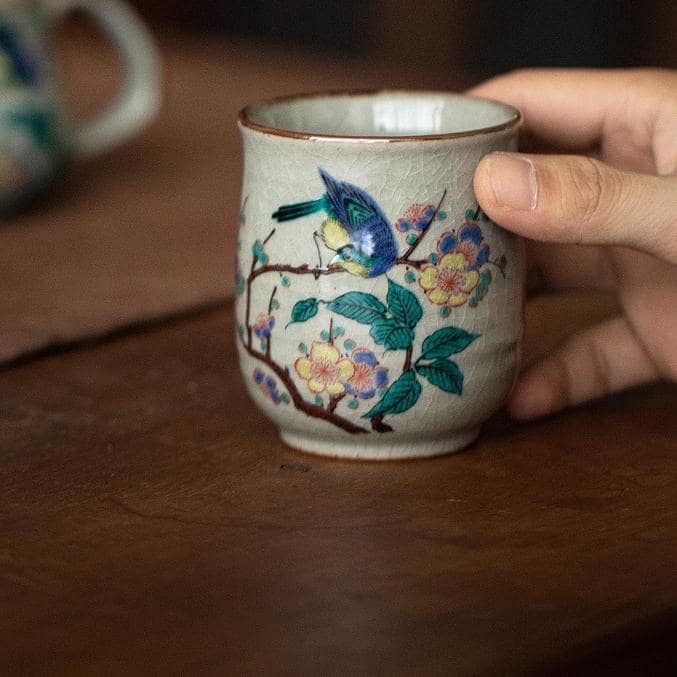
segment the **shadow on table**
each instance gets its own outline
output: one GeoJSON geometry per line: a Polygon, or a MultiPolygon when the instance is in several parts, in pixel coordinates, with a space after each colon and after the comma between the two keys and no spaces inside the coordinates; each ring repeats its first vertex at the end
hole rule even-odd
{"type": "Polygon", "coordinates": [[[613,633],[599,638],[595,642],[571,650],[577,657],[558,657],[553,663],[558,663],[556,668],[547,667],[537,670],[537,674],[549,677],[559,675],[575,675],[579,677],[611,675],[617,676],[626,675],[674,675],[677,662],[677,609],[673,608],[648,618],[642,623],[624,627],[613,633]]]}

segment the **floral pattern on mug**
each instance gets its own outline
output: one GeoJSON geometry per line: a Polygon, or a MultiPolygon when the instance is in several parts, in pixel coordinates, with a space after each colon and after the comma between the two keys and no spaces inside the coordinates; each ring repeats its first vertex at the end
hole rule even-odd
{"type": "Polygon", "coordinates": [[[450,232],[444,232],[439,239],[437,245],[437,251],[440,256],[450,253],[459,253],[463,255],[466,260],[468,270],[477,270],[489,261],[490,250],[489,246],[484,240],[481,228],[477,223],[467,222],[459,229],[458,233],[450,232]]]}
{"type": "Polygon", "coordinates": [[[350,358],[354,366],[354,371],[352,375],[345,384],[346,391],[350,394],[365,400],[373,398],[377,393],[379,389],[383,388],[388,385],[388,368],[379,365],[378,360],[374,352],[366,348],[357,348],[352,351],[350,358]]]}
{"type": "Polygon", "coordinates": [[[289,403],[289,398],[287,394],[279,392],[276,380],[270,376],[267,376],[261,369],[256,368],[253,373],[253,380],[259,387],[264,396],[271,400],[274,404],[279,405],[281,402],[287,404],[289,403]]]}
{"type": "Polygon", "coordinates": [[[294,365],[296,372],[307,384],[308,389],[315,394],[326,392],[330,395],[339,395],[346,391],[346,381],[354,375],[355,365],[350,359],[342,358],[336,346],[328,342],[313,341],[309,355],[297,359],[294,365]]]}
{"type": "Polygon", "coordinates": [[[269,338],[275,325],[275,317],[267,313],[260,313],[254,325],[254,331],[257,337],[264,339],[269,338]]]}
{"type": "Polygon", "coordinates": [[[431,204],[412,204],[396,222],[395,226],[398,231],[405,233],[412,230],[420,232],[426,229],[435,215],[435,205],[431,204]]]}
{"type": "Polygon", "coordinates": [[[506,257],[491,260],[489,243],[485,241],[481,223],[488,221],[479,208],[467,211],[460,228],[444,230],[435,241],[434,251],[420,259],[421,245],[434,221],[446,221],[448,213],[439,211],[446,195],[446,190],[437,204],[417,201],[391,226],[376,201],[363,190],[319,170],[328,194],[309,201],[281,205],[271,216],[280,224],[322,212],[314,238],[319,259],[318,266],[274,261],[276,227],[265,237],[252,241],[248,278],[238,273],[238,291],[244,295],[245,316],[239,339],[249,355],[277,374],[288,393],[279,393],[275,379],[257,369],[253,380],[276,405],[286,397],[304,414],[321,419],[351,433],[369,432],[358,420],[368,420],[373,432],[384,433],[393,430],[388,420],[415,407],[425,387],[433,387],[451,396],[463,396],[465,375],[456,358],[481,336],[447,322],[423,322],[432,304],[445,319],[460,306],[475,308],[487,294],[493,277],[487,267],[493,265],[505,276],[506,257]],[[301,353],[291,364],[275,361],[276,332],[318,319],[321,310],[327,314],[327,326],[314,329],[308,350],[308,337],[301,334],[296,345],[301,353]],[[315,276],[317,294],[296,300],[282,329],[271,312],[278,307],[277,291],[286,294],[295,275],[315,276]],[[355,288],[333,296],[325,294],[332,286],[318,283],[321,275],[342,274],[363,278],[384,277],[387,288],[373,284],[368,292],[355,288]],[[254,281],[268,274],[276,280],[267,290],[267,308],[252,316],[251,289],[254,281]],[[399,370],[381,364],[378,356],[399,352],[403,356],[399,370]],[[344,322],[355,323],[358,337],[367,328],[370,342],[352,340],[344,322]],[[395,280],[390,272],[401,265],[405,284],[419,283],[410,290],[395,280]],[[365,400],[375,400],[357,420],[347,418],[365,400]],[[406,234],[404,249],[400,250],[393,235],[397,232],[406,234]],[[330,261],[323,260],[322,245],[332,253],[330,261]],[[260,351],[255,347],[253,336],[260,341],[260,351]]]}
{"type": "Polygon", "coordinates": [[[452,308],[465,304],[469,296],[479,281],[479,273],[475,270],[469,270],[469,263],[462,253],[454,253],[442,256],[435,265],[430,265],[423,268],[419,281],[421,288],[426,291],[429,302],[438,305],[447,305],[452,308]]]}

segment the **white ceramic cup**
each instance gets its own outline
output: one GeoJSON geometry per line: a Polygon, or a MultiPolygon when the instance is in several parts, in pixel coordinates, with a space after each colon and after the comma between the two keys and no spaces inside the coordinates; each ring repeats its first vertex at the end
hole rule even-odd
{"type": "Polygon", "coordinates": [[[513,384],[518,366],[522,333],[525,260],[522,241],[490,221],[479,207],[471,184],[479,160],[490,151],[514,150],[520,113],[509,105],[450,93],[384,91],[292,97],[249,106],[239,114],[245,157],[236,282],[238,343],[242,372],[254,401],[279,429],[282,439],[294,448],[331,456],[359,459],[390,459],[424,457],[460,450],[475,439],[483,422],[500,407],[513,384]]]}

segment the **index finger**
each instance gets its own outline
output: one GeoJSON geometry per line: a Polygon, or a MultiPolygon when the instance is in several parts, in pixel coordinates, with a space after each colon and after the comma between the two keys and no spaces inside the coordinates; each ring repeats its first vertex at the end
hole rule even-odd
{"type": "Polygon", "coordinates": [[[469,90],[469,94],[503,101],[519,108],[523,113],[525,130],[541,141],[566,151],[587,150],[601,143],[607,135],[624,130],[629,135],[641,133],[646,135],[647,150],[651,151],[651,141],[663,100],[674,96],[676,78],[674,72],[651,69],[598,70],[570,69],[534,69],[517,71],[491,79],[469,90]]]}

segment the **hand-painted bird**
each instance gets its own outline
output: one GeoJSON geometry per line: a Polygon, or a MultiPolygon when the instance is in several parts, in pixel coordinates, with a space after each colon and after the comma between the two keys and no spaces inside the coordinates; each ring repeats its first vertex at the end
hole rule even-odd
{"type": "Polygon", "coordinates": [[[347,182],[338,181],[321,168],[317,168],[327,191],[320,199],[279,207],[272,217],[280,223],[323,211],[328,215],[321,227],[319,235],[326,246],[337,253],[328,266],[337,266],[356,276],[366,278],[375,277],[388,271],[395,263],[398,256],[397,246],[390,224],[376,201],[364,190],[347,182]]]}

